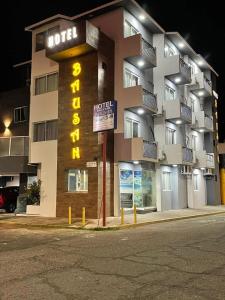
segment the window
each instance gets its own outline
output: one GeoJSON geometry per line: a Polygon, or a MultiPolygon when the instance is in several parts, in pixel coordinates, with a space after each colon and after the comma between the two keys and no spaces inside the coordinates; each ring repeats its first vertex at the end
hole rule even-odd
{"type": "Polygon", "coordinates": [[[126,117],[125,128],[125,138],[132,138],[139,137],[139,123],[138,121],[127,118],[126,117]]]}
{"type": "Polygon", "coordinates": [[[36,34],[36,45],[35,50],[36,52],[44,49],[45,47],[45,32],[41,32],[41,33],[36,34]]]}
{"type": "Polygon", "coordinates": [[[42,32],[36,34],[36,41],[35,50],[36,52],[41,50],[45,49],[46,39],[49,35],[52,35],[58,32],[59,30],[59,26],[54,26],[56,27],[51,28],[46,31],[42,32]]]}
{"type": "Polygon", "coordinates": [[[163,171],[162,178],[162,182],[163,190],[166,191],[170,191],[172,190],[171,183],[171,176],[172,176],[171,172],[167,171],[163,171]]]}
{"type": "Polygon", "coordinates": [[[175,138],[176,130],[169,127],[166,127],[166,144],[175,144],[175,138]]]}
{"type": "Polygon", "coordinates": [[[125,38],[130,36],[138,34],[138,30],[133,27],[127,20],[125,20],[124,25],[124,36],[125,38]]]}
{"type": "Polygon", "coordinates": [[[172,56],[176,54],[174,49],[171,48],[173,47],[170,47],[167,43],[165,46],[165,56],[167,57],[172,56]]]}
{"type": "Polygon", "coordinates": [[[192,149],[196,151],[197,149],[197,136],[196,135],[192,135],[192,149]]]}
{"type": "Polygon", "coordinates": [[[26,106],[22,106],[24,107],[19,107],[14,109],[14,122],[16,123],[23,122],[28,120],[28,107],[26,106]]]}
{"type": "Polygon", "coordinates": [[[165,85],[165,99],[166,101],[175,100],[175,90],[167,85],[165,85]]]}
{"type": "Polygon", "coordinates": [[[199,174],[193,174],[193,179],[194,187],[194,191],[198,191],[199,189],[199,174]]]}
{"type": "Polygon", "coordinates": [[[124,84],[125,82],[125,87],[137,86],[139,83],[139,77],[130,71],[131,70],[125,69],[125,80],[124,84]]]}
{"type": "Polygon", "coordinates": [[[37,95],[53,91],[57,90],[58,86],[58,73],[54,73],[46,75],[36,78],[35,81],[35,95],[37,95]]]}
{"type": "Polygon", "coordinates": [[[68,184],[68,192],[87,192],[88,190],[88,172],[87,170],[71,169],[69,169],[67,174],[68,184]]]}
{"type": "Polygon", "coordinates": [[[57,139],[57,120],[50,120],[52,121],[47,121],[36,123],[34,123],[33,128],[33,142],[38,142],[42,141],[55,140],[57,139]]]}

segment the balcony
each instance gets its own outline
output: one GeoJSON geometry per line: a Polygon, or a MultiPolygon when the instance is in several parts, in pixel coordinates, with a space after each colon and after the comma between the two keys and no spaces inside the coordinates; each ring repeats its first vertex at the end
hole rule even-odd
{"type": "Polygon", "coordinates": [[[195,119],[195,123],[192,128],[200,132],[212,132],[213,130],[213,118],[209,116],[203,111],[199,111],[194,113],[195,119]]]}
{"type": "Polygon", "coordinates": [[[35,168],[28,166],[29,143],[29,137],[18,137],[14,136],[16,137],[0,137],[0,172],[1,174],[8,173],[25,173],[29,172],[33,173],[35,168]]]}
{"type": "Polygon", "coordinates": [[[195,84],[191,87],[190,86],[190,90],[192,91],[192,93],[199,97],[208,97],[212,95],[212,82],[205,76],[203,72],[201,72],[194,75],[195,76],[194,80],[195,84]]]}
{"type": "Polygon", "coordinates": [[[170,165],[192,165],[194,160],[193,153],[192,149],[185,147],[180,144],[170,144],[168,145],[164,145],[164,150],[166,157],[164,162],[163,163],[170,165]]]}
{"type": "Polygon", "coordinates": [[[178,99],[179,100],[173,100],[165,101],[163,107],[164,105],[165,115],[166,119],[175,124],[191,124],[192,122],[192,111],[190,107],[183,103],[178,99]]]}
{"type": "Polygon", "coordinates": [[[175,84],[177,85],[190,84],[191,82],[191,69],[184,61],[179,55],[173,55],[175,56],[170,56],[166,58],[165,57],[164,64],[165,74],[166,78],[167,78],[175,84]]]}
{"type": "Polygon", "coordinates": [[[146,111],[149,111],[155,113],[157,112],[157,96],[152,93],[142,88],[142,86],[138,85],[136,86],[128,87],[123,89],[123,97],[122,95],[123,100],[123,104],[124,109],[132,109],[136,112],[138,108],[142,108],[146,111]]]}
{"type": "Polygon", "coordinates": [[[142,38],[141,34],[137,34],[128,37],[124,39],[123,46],[123,52],[125,55],[124,59],[125,59],[132,64],[138,68],[143,68],[141,69],[157,67],[156,66],[156,49],[146,41],[142,38]],[[140,64],[141,61],[141,66],[140,64]]]}
{"type": "Polygon", "coordinates": [[[214,153],[206,153],[206,151],[204,150],[200,151],[195,151],[196,159],[196,167],[198,168],[211,169],[215,168],[214,155],[214,153]]]}
{"type": "Polygon", "coordinates": [[[114,142],[115,148],[115,161],[140,161],[157,162],[157,156],[158,158],[157,149],[157,145],[155,142],[151,142],[145,141],[141,137],[135,138],[131,138],[125,139],[123,133],[117,133],[119,134],[115,134],[115,138],[114,142]]]}

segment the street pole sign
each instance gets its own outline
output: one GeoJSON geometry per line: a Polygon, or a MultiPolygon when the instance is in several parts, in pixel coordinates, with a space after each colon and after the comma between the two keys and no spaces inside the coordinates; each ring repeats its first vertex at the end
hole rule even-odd
{"type": "Polygon", "coordinates": [[[102,152],[103,170],[102,176],[103,180],[102,189],[102,198],[103,222],[103,226],[106,226],[106,171],[107,149],[107,132],[108,130],[112,130],[117,128],[117,103],[115,100],[111,100],[106,102],[95,105],[94,104],[93,117],[93,132],[102,132],[103,134],[102,152]]]}

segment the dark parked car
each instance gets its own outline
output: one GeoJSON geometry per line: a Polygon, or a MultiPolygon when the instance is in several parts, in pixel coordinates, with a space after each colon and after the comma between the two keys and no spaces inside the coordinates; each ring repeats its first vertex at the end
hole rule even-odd
{"type": "Polygon", "coordinates": [[[17,204],[17,198],[19,194],[19,187],[11,186],[9,187],[0,188],[0,209],[4,209],[8,212],[14,212],[16,208],[17,204]]]}

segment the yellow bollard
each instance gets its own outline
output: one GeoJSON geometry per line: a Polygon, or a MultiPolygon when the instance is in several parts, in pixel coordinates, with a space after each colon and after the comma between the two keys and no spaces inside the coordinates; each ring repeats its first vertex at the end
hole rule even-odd
{"type": "Polygon", "coordinates": [[[134,205],[134,224],[138,223],[137,222],[137,216],[136,209],[136,205],[134,205]]]}
{"type": "Polygon", "coordinates": [[[225,168],[221,168],[220,171],[220,181],[221,197],[221,204],[224,205],[225,205],[225,168]]]}
{"type": "Polygon", "coordinates": [[[121,225],[125,224],[124,223],[124,208],[121,208],[121,225]]]}
{"type": "Polygon", "coordinates": [[[82,210],[82,224],[84,227],[86,222],[85,217],[85,207],[83,207],[82,210]]]}
{"type": "Polygon", "coordinates": [[[68,224],[71,225],[72,223],[72,215],[71,206],[69,206],[68,211],[68,224]]]}

